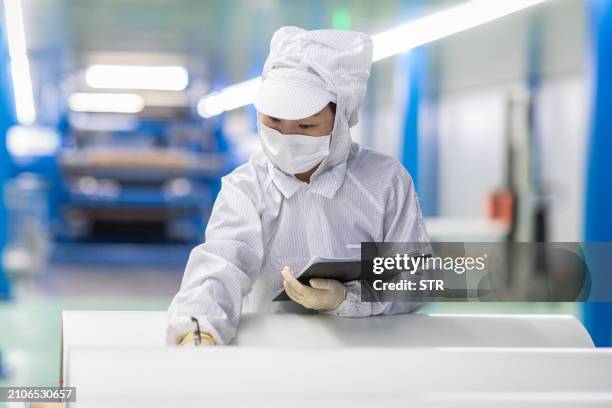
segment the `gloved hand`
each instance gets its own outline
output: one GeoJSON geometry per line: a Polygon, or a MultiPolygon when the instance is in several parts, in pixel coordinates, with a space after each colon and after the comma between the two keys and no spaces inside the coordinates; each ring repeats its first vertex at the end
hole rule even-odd
{"type": "Polygon", "coordinates": [[[285,266],[281,273],[284,279],[283,284],[286,293],[292,300],[307,308],[311,309],[327,311],[336,309],[345,300],[347,293],[345,286],[337,280],[316,278],[310,279],[310,287],[299,282],[293,275],[289,267],[285,266]]]}
{"type": "MultiPolygon", "coordinates": [[[[190,332],[184,336],[180,341],[178,345],[181,346],[195,346],[194,336],[194,332],[190,332]]],[[[214,340],[210,334],[202,332],[200,335],[201,342],[200,346],[206,346],[215,345],[214,340]]]]}

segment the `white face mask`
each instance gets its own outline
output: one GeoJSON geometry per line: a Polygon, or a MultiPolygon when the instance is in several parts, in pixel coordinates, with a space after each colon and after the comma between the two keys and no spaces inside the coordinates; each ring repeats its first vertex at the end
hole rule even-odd
{"type": "Polygon", "coordinates": [[[263,150],[269,159],[284,172],[291,174],[296,174],[303,173],[311,169],[321,162],[329,153],[331,135],[319,136],[310,136],[298,134],[283,134],[276,130],[266,126],[260,122],[260,139],[263,150]]]}

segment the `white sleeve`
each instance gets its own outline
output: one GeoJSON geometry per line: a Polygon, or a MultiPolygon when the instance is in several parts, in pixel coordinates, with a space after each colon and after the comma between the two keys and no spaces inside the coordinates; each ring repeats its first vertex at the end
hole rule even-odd
{"type": "Polygon", "coordinates": [[[175,344],[183,335],[192,330],[191,316],[198,319],[201,331],[210,333],[217,344],[227,344],[235,335],[241,312],[242,298],[249,293],[260,272],[263,256],[261,221],[260,215],[253,201],[238,187],[223,177],[221,190],[215,202],[207,227],[205,241],[192,250],[187,263],[180,288],[169,306],[166,339],[167,344],[175,344]]]}
{"type": "MultiPolygon", "coordinates": [[[[412,179],[404,167],[398,164],[399,169],[391,181],[393,186],[385,209],[384,224],[384,242],[429,242],[418,200],[412,179]]],[[[421,301],[375,302],[361,302],[361,281],[352,281],[345,284],[347,291],[347,296],[344,302],[336,309],[325,313],[339,316],[352,317],[360,317],[373,315],[409,313],[415,311],[425,304],[421,301]]]]}

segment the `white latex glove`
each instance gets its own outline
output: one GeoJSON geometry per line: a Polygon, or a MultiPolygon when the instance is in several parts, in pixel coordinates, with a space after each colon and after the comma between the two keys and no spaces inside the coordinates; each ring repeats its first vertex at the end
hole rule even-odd
{"type": "MultiPolygon", "coordinates": [[[[194,339],[194,333],[190,332],[184,336],[181,340],[178,345],[182,347],[196,346],[194,339]]],[[[210,334],[206,333],[200,333],[200,337],[201,341],[200,346],[206,346],[215,345],[214,340],[210,334]]]]}
{"type": "Polygon", "coordinates": [[[283,284],[285,291],[290,298],[294,301],[309,309],[329,311],[336,309],[345,300],[347,293],[345,286],[337,280],[329,279],[314,278],[309,281],[310,287],[299,282],[293,275],[289,267],[285,266],[281,273],[284,279],[283,284]]]}

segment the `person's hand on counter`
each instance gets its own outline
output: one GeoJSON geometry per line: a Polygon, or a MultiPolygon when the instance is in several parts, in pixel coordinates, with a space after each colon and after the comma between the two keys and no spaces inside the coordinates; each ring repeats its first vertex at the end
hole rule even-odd
{"type": "MultiPolygon", "coordinates": [[[[180,341],[178,345],[187,347],[192,346],[196,346],[195,338],[194,333],[190,332],[184,336],[180,341]]],[[[210,334],[206,333],[200,333],[200,345],[205,346],[210,346],[215,345],[214,339],[210,334]]]]}
{"type": "Polygon", "coordinates": [[[333,279],[314,278],[309,280],[310,286],[305,285],[299,282],[293,275],[289,267],[285,266],[281,273],[284,279],[283,284],[286,293],[292,300],[307,308],[317,310],[326,311],[336,309],[346,299],[347,291],[343,283],[333,279]]]}

